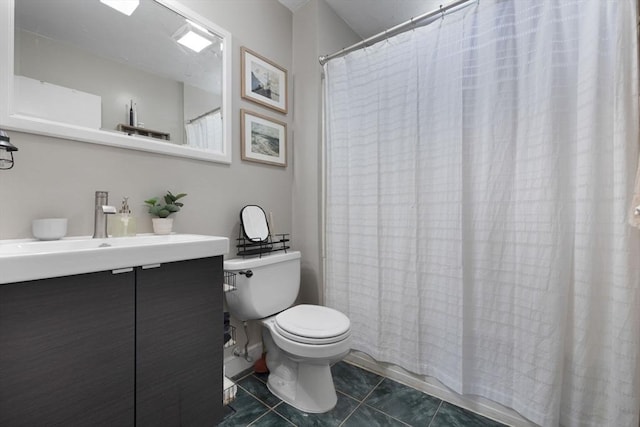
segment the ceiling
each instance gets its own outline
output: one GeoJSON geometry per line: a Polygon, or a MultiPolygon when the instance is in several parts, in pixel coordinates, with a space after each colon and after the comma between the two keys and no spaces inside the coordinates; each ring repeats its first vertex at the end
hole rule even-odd
{"type": "MultiPolygon", "coordinates": [[[[364,39],[382,32],[387,29],[425,13],[438,9],[440,5],[451,3],[453,0],[325,0],[330,6],[345,22],[357,34],[364,39]]],[[[300,8],[312,0],[278,0],[295,13],[300,8]]]]}

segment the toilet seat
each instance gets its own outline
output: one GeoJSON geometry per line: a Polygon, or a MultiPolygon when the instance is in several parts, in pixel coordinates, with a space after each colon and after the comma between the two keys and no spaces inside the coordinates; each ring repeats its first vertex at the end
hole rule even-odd
{"type": "Polygon", "coordinates": [[[350,336],[350,319],[342,313],[336,310],[327,307],[314,305],[299,305],[288,309],[276,315],[274,325],[277,332],[286,338],[296,342],[308,344],[329,344],[341,341],[350,336]]]}

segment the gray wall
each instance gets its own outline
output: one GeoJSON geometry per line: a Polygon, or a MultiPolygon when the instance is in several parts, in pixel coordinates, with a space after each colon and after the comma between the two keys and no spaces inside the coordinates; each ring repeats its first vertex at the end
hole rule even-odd
{"type": "Polygon", "coordinates": [[[318,56],[332,53],[359,41],[358,37],[335,13],[324,0],[312,0],[294,14],[293,21],[293,63],[295,74],[294,89],[295,95],[294,118],[295,135],[293,197],[293,231],[298,247],[303,252],[301,290],[298,302],[307,303],[323,303],[323,282],[321,246],[322,238],[322,136],[321,130],[322,118],[321,104],[322,100],[322,68],[318,61],[318,56]]]}

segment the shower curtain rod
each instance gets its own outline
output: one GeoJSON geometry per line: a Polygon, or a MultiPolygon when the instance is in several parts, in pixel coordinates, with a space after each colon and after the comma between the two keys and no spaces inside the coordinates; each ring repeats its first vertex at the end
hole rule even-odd
{"type": "Polygon", "coordinates": [[[192,119],[184,121],[188,124],[189,124],[208,115],[212,114],[220,110],[220,107],[213,109],[197,116],[192,119]]]}
{"type": "Polygon", "coordinates": [[[440,8],[423,14],[395,26],[382,32],[361,41],[351,46],[329,55],[320,56],[319,59],[320,65],[323,65],[330,60],[342,56],[359,49],[364,48],[387,38],[407,31],[416,27],[418,23],[427,19],[440,15],[444,16],[444,13],[452,9],[477,0],[457,0],[445,6],[440,5],[440,8]]]}

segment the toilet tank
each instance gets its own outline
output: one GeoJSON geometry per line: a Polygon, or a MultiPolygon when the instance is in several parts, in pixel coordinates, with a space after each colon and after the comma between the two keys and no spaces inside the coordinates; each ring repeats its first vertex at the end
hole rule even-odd
{"type": "Polygon", "coordinates": [[[286,253],[280,252],[264,255],[260,258],[237,258],[224,261],[224,271],[235,273],[235,282],[237,290],[224,293],[230,313],[239,320],[251,320],[264,318],[273,315],[290,307],[297,297],[300,285],[300,252],[290,251],[286,253]]]}

